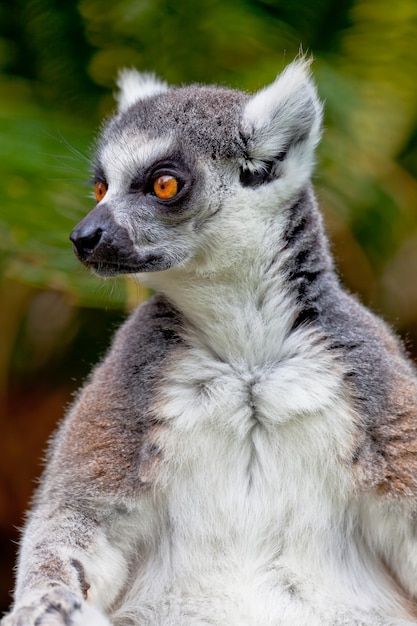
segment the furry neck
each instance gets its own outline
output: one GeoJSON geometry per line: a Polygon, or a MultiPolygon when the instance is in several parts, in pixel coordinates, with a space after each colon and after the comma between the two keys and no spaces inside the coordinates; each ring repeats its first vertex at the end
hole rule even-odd
{"type": "Polygon", "coordinates": [[[299,196],[298,200],[251,238],[254,244],[243,247],[242,257],[235,256],[232,263],[218,267],[212,266],[210,272],[181,267],[149,276],[148,284],[168,298],[190,323],[194,334],[221,358],[226,360],[237,359],[251,360],[260,354],[259,345],[265,345],[268,358],[271,352],[282,350],[282,344],[290,334],[314,321],[320,311],[320,300],[336,281],[320,216],[311,189],[306,189],[299,196]]]}

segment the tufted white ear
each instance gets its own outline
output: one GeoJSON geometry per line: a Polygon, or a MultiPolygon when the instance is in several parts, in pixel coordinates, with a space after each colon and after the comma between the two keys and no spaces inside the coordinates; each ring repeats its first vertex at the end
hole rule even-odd
{"type": "Polygon", "coordinates": [[[167,91],[168,87],[167,83],[159,79],[153,73],[142,73],[132,68],[133,69],[123,69],[119,71],[117,83],[119,90],[115,97],[118,103],[118,109],[119,113],[124,111],[136,102],[160,93],[167,91]]]}
{"type": "Polygon", "coordinates": [[[242,120],[242,134],[246,143],[249,162],[245,164],[252,169],[262,168],[264,162],[286,157],[293,147],[303,157],[304,165],[312,164],[314,151],[321,135],[322,106],[317,94],[315,86],[310,77],[310,61],[303,59],[294,62],[270,85],[252,96],[245,107],[242,120]]]}

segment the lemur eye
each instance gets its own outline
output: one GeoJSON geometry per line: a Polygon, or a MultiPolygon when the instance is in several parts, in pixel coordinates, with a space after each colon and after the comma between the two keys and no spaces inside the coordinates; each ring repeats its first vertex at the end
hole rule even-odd
{"type": "Polygon", "coordinates": [[[107,192],[107,186],[104,182],[100,181],[96,181],[94,187],[94,192],[97,202],[99,202],[103,199],[107,192]]]}
{"type": "Polygon", "coordinates": [[[153,185],[153,192],[159,199],[163,200],[167,200],[171,199],[176,196],[179,190],[179,185],[178,181],[174,176],[168,175],[161,175],[154,180],[153,185]]]}

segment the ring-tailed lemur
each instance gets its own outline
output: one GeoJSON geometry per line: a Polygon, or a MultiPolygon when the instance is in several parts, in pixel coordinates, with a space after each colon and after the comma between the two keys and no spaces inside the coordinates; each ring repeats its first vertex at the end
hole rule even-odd
{"type": "Polygon", "coordinates": [[[322,110],[305,61],[296,61],[274,83],[254,95],[215,87],[170,88],[152,76],[126,70],[119,76],[118,112],[105,126],[98,144],[95,166],[96,206],[70,235],[79,259],[100,276],[136,273],[159,294],[138,309],[117,333],[110,352],[92,375],[52,440],[47,466],[22,541],[13,611],[2,621],[3,626],[192,626],[397,626],[417,623],[417,376],[389,329],[342,289],[335,274],[310,182],[316,144],[320,135],[322,110]]]}

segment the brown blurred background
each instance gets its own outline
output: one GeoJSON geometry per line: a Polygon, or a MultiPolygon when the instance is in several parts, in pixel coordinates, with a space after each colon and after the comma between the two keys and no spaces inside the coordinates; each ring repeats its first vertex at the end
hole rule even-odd
{"type": "Polygon", "coordinates": [[[114,330],[133,306],[147,295],[145,289],[128,280],[104,281],[91,277],[75,260],[67,237],[73,226],[93,205],[88,181],[90,146],[100,119],[111,111],[115,75],[120,65],[155,71],[169,83],[214,82],[255,91],[266,84],[302,49],[314,55],[314,74],[326,108],[325,133],[319,152],[315,181],[343,282],[400,331],[412,355],[417,355],[417,44],[417,2],[413,0],[217,0],[82,0],[64,3],[60,0],[0,0],[0,551],[0,612],[7,608],[19,527],[40,470],[46,440],[94,362],[104,353],[114,330]]]}

